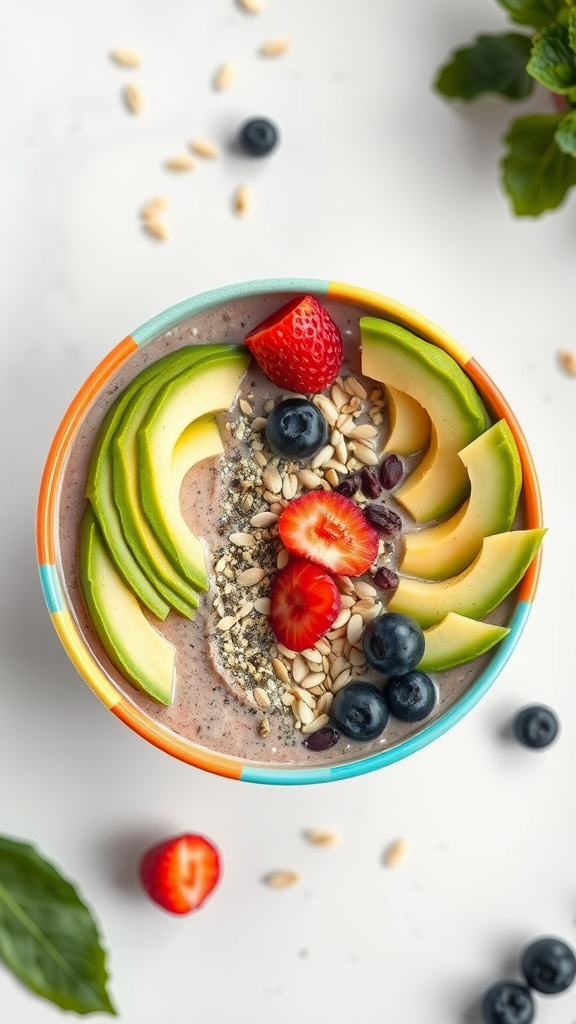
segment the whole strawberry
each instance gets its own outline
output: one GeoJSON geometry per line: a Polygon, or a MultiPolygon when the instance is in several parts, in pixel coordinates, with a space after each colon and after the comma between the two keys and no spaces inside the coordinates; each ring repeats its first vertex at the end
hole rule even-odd
{"type": "Polygon", "coordinates": [[[342,339],[338,328],[322,305],[313,296],[307,295],[291,301],[252,330],[246,338],[245,343],[269,379],[287,391],[302,393],[318,393],[332,383],[338,374],[342,360],[342,339]]]}

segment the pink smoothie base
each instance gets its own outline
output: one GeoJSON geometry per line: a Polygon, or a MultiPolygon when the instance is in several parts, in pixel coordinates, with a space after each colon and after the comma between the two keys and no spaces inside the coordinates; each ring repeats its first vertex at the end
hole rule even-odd
{"type": "Polygon", "coordinates": [[[534,466],[524,436],[510,408],[490,378],[464,348],[441,329],[417,313],[387,297],[349,285],[322,280],[289,278],[239,283],[192,297],[160,313],[122,340],[93,371],[68,408],[51,445],[41,481],[36,522],[37,557],[43,593],[52,621],[64,648],[85,682],[115,715],[146,740],[180,760],[214,774],[250,782],[285,785],[327,782],[359,775],[387,766],[422,748],[447,731],[469,712],[489,689],[506,664],[524,629],[536,592],[541,555],[537,555],[520,585],[517,603],[509,625],[511,631],[499,645],[487,667],[461,699],[420,732],[390,748],[355,761],[325,766],[298,768],[262,765],[213,752],[197,745],[158,725],[128,700],[104,672],[79,630],[65,598],[66,592],[57,563],[60,483],[70,444],[88,409],[114,372],[141,346],[189,317],[252,296],[278,296],[278,308],[294,296],[307,293],[341,302],[395,321],[448,352],[465,371],[499,419],[505,417],[515,437],[523,467],[523,490],[527,529],[543,527],[540,493],[534,466]]]}

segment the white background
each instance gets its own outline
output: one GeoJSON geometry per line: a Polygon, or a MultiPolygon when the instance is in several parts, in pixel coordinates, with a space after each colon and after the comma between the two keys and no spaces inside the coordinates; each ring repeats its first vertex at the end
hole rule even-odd
{"type": "MultiPolygon", "coordinates": [[[[1,33],[0,288],[2,489],[0,543],[1,615],[0,832],[32,841],[78,885],[98,917],[110,958],[112,992],[123,1024],[312,1024],[318,1023],[476,1024],[476,1002],[488,983],[515,970],[518,951],[532,936],[554,932],[576,943],[576,831],[574,823],[576,692],[573,612],[576,596],[574,417],[576,382],[560,371],[555,352],[576,346],[574,315],[575,201],[539,220],[515,221],[499,188],[497,164],[513,105],[490,98],[466,109],[434,95],[430,82],[449,51],[479,31],[502,31],[505,16],[491,0],[267,0],[267,14],[249,18],[229,0],[3,0],[1,33]],[[503,390],[524,427],[540,472],[548,531],[538,599],[519,647],[492,691],[462,724],[411,759],[357,780],[307,788],[264,788],[211,777],[158,753],[117,721],[80,681],[53,631],[38,584],[33,537],[36,492],[48,445],[68,403],[91,369],[122,336],[173,302],[210,287],[245,279],[289,275],[339,279],[384,292],[439,323],[472,351],[503,390]],[[203,832],[220,846],[225,867],[219,888],[201,911],[181,920],[166,915],[144,898],[134,878],[138,856],[153,841],[184,830],[203,832]],[[170,175],[161,165],[193,136],[207,136],[226,148],[240,120],[259,113],[274,117],[283,132],[281,149],[256,163],[230,153],[188,175],[170,175]],[[559,712],[563,735],[549,751],[529,752],[512,743],[505,730],[516,708],[532,700],[549,702],[559,712]],[[143,235],[136,216],[143,201],[158,193],[169,195],[172,241],[158,244],[143,235]],[[263,874],[278,867],[301,871],[302,885],[278,893],[261,884],[263,874]],[[343,843],[330,851],[307,845],[302,830],[320,825],[338,829],[343,843]],[[214,69],[227,59],[238,60],[238,84],[220,95],[209,87],[214,69]],[[139,49],[145,61],[138,73],[119,70],[107,58],[111,46],[139,49]],[[121,86],[137,79],[147,99],[142,117],[129,115],[120,101],[121,86]],[[244,220],[233,215],[230,195],[242,181],[253,185],[255,207],[244,220]],[[383,849],[400,835],[410,842],[409,856],[394,872],[382,865],[383,849]],[[262,42],[279,34],[293,39],[291,53],[267,62],[255,53],[262,42]]],[[[11,1024],[55,1024],[61,1012],[30,995],[0,966],[0,1016],[11,1024]]],[[[576,990],[539,1003],[539,1022],[574,1024],[576,990]]],[[[549,97],[538,93],[522,110],[548,110],[549,97]]]]}

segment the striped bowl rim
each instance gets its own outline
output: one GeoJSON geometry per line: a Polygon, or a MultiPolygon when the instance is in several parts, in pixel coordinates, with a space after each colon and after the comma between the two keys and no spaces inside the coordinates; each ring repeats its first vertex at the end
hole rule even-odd
{"type": "Polygon", "coordinates": [[[136,349],[187,318],[221,304],[254,296],[276,294],[286,302],[292,295],[308,293],[353,305],[379,316],[390,318],[444,349],[457,361],[492,406],[497,417],[506,419],[514,435],[522,462],[527,528],[542,527],[541,497],[534,464],[522,431],[506,400],[488,375],[466,349],[434,323],[391,298],[347,284],[306,278],[282,278],[238,283],[203,293],[178,303],[143,324],[115,346],[88,377],[67,410],[50,447],[40,485],[36,523],[37,558],[43,594],[56,632],[76,669],[101,701],[122,721],[149,742],[182,761],[212,773],[249,782],[284,785],[321,783],[361,775],[393,763],[423,748],[461,720],[482,698],[505,666],[524,629],[536,593],[541,561],[540,550],[520,583],[517,605],[506,637],[500,644],[485,670],[468,691],[447,712],[413,736],[388,749],[355,761],[332,765],[300,768],[262,765],[207,750],[158,725],[132,704],[106,675],[87,646],[66,603],[57,563],[57,543],[59,482],[71,442],[86,412],[111,375],[136,349]]]}

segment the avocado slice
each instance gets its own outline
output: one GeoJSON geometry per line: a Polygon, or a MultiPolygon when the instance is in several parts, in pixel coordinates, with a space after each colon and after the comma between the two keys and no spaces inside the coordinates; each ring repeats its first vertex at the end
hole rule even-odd
{"type": "Polygon", "coordinates": [[[428,448],[431,429],[430,417],[421,405],[409,395],[390,385],[386,385],[385,390],[389,432],[383,451],[387,453],[408,456],[428,448]]]}
{"type": "Polygon", "coordinates": [[[470,566],[460,574],[446,580],[433,582],[402,577],[388,607],[388,611],[401,612],[413,618],[424,628],[434,625],[451,611],[475,619],[481,619],[501,603],[520,581],[535,555],[545,533],[545,529],[531,529],[520,531],[510,531],[485,538],[478,556],[470,566]]]}
{"type": "Polygon", "coordinates": [[[251,357],[247,349],[228,347],[228,352],[196,365],[178,377],[168,382],[157,395],[138,431],[138,448],[140,472],[140,490],[142,506],[149,522],[160,542],[181,574],[200,590],[208,590],[209,582],[203,548],[199,540],[185,525],[173,499],[173,456],[178,440],[190,422],[192,409],[195,417],[228,409],[232,403],[251,357]]]}
{"type": "Polygon", "coordinates": [[[468,473],[470,481],[470,497],[452,517],[432,527],[407,534],[400,568],[407,575],[433,580],[444,579],[455,575],[470,565],[480,550],[484,537],[509,530],[514,521],[522,484],[522,470],[519,456],[512,432],[505,420],[501,420],[478,437],[458,454],[468,473]]]}
{"type": "Polygon", "coordinates": [[[119,396],[109,410],[98,432],[89,467],[86,494],[94,511],[110,556],[123,580],[131,588],[142,604],[161,620],[165,619],[170,609],[174,595],[160,580],[148,577],[138,563],[125,539],[114,500],[113,489],[111,447],[113,437],[129,403],[140,387],[162,373],[175,373],[192,364],[197,357],[195,348],[187,347],[170,353],[146,368],[137,375],[119,396]]]}
{"type": "Polygon", "coordinates": [[[451,669],[482,655],[503,639],[510,632],[508,628],[475,620],[450,611],[440,622],[424,631],[425,643],[424,655],[416,668],[421,671],[436,672],[451,669]]]}
{"type": "MultiPolygon", "coordinates": [[[[192,401],[187,407],[183,430],[193,419],[211,409],[212,394],[208,379],[213,368],[228,364],[239,350],[238,346],[218,345],[193,346],[198,357],[180,373],[157,376],[140,387],[129,403],[112,441],[112,461],[114,498],[125,538],[137,560],[147,575],[158,578],[173,592],[172,606],[184,613],[199,606],[198,590],[208,590],[208,580],[202,551],[202,570],[187,578],[170,561],[142,507],[140,486],[141,468],[139,457],[138,434],[157,396],[169,382],[192,378],[203,381],[203,393],[201,407],[197,408],[192,401]]],[[[243,356],[243,373],[249,357],[243,356]]],[[[177,437],[170,452],[170,464],[176,441],[177,437]]]]}
{"type": "Polygon", "coordinates": [[[421,462],[395,492],[395,496],[418,523],[427,522],[448,515],[465,499],[469,489],[468,475],[458,453],[490,425],[488,416],[478,393],[470,380],[453,358],[437,346],[418,337],[396,323],[365,316],[361,321],[362,373],[408,394],[422,406],[430,417],[432,426],[430,446],[421,462]]]}
{"type": "Polygon", "coordinates": [[[98,637],[110,659],[126,679],[139,689],[164,705],[170,705],[173,699],[175,647],[155,629],[145,616],[138,601],[117,572],[101,533],[92,508],[88,505],[84,514],[80,530],[79,573],[81,588],[90,618],[98,637]]]}

